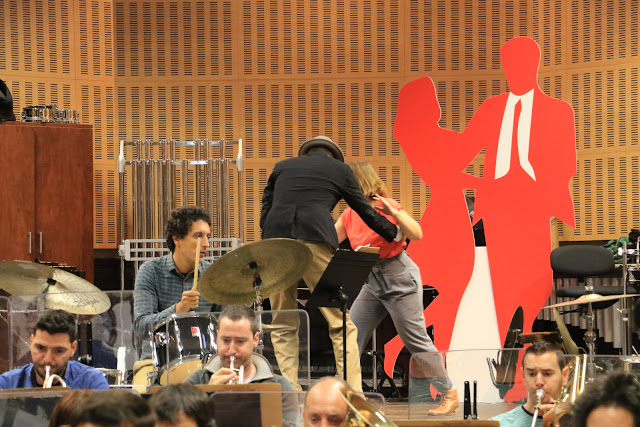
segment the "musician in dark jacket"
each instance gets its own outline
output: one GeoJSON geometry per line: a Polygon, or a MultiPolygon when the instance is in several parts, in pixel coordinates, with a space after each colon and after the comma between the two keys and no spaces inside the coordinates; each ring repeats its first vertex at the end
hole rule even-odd
{"type": "MultiPolygon", "coordinates": [[[[349,166],[344,163],[344,156],[339,146],[328,137],[319,136],[306,141],[301,145],[298,157],[279,162],[275,166],[263,194],[260,223],[263,238],[287,238],[298,239],[309,247],[313,254],[312,262],[302,277],[312,292],[338,246],[338,241],[331,212],[337,203],[342,199],[361,217],[368,226],[389,241],[402,238],[399,229],[372,208],[366,200],[349,166]]],[[[296,327],[292,330],[275,329],[271,336],[281,373],[298,388],[298,361],[299,348],[298,335],[299,317],[282,314],[273,318],[273,323],[296,327]]],[[[361,390],[361,376],[356,328],[347,315],[347,382],[357,391],[361,390]]],[[[333,308],[320,308],[329,325],[329,333],[332,340],[338,373],[342,374],[342,316],[340,310],[333,308]]],[[[297,286],[293,285],[280,294],[270,296],[272,310],[297,309],[297,286]]]]}

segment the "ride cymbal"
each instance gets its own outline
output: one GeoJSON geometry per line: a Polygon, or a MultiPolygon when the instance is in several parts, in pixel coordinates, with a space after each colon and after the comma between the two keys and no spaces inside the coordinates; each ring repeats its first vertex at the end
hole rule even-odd
{"type": "Polygon", "coordinates": [[[52,309],[61,309],[73,314],[88,315],[100,314],[108,310],[111,306],[108,296],[91,283],[69,272],[44,265],[31,262],[30,261],[0,261],[0,288],[12,295],[18,296],[28,301],[32,301],[38,298],[44,298],[45,308],[52,309]]]}
{"type": "Polygon", "coordinates": [[[575,305],[579,305],[598,302],[614,300],[624,298],[635,297],[640,296],[640,294],[625,294],[604,296],[597,294],[585,294],[576,299],[571,301],[567,301],[543,307],[542,309],[548,309],[556,307],[561,307],[575,305]]]}
{"type": "Polygon", "coordinates": [[[245,245],[226,254],[213,263],[200,278],[198,288],[203,298],[213,303],[220,304],[245,304],[253,302],[256,295],[254,287],[254,280],[257,274],[261,281],[260,295],[265,298],[278,293],[297,283],[302,277],[312,258],[311,250],[303,243],[293,239],[276,238],[278,239],[268,239],[245,245]]]}

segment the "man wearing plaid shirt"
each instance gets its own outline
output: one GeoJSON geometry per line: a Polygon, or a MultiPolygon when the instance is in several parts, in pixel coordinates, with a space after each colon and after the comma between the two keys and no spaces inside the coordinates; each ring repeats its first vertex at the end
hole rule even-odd
{"type": "Polygon", "coordinates": [[[212,264],[203,260],[211,236],[209,215],[200,207],[186,206],[173,211],[166,227],[167,242],[171,254],[145,262],[140,268],[136,277],[134,300],[134,329],[136,336],[142,343],[141,359],[151,359],[149,335],[154,325],[174,313],[181,313],[189,311],[199,311],[203,312],[218,311],[222,308],[200,297],[200,293],[192,289],[193,285],[196,253],[199,238],[201,238],[199,274],[203,273],[212,264]]]}

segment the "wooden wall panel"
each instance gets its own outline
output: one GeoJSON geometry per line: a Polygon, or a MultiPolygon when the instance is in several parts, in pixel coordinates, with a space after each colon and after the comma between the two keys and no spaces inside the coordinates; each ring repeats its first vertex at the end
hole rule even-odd
{"type": "MultiPolygon", "coordinates": [[[[168,84],[157,82],[119,84],[116,88],[117,108],[119,127],[118,140],[134,141],[138,139],[148,139],[156,141],[163,139],[190,140],[197,138],[217,139],[221,138],[234,139],[234,130],[233,99],[234,86],[230,84],[188,84],[176,81],[168,84]]],[[[118,153],[109,158],[115,161],[118,153]]]]}
{"type": "Polygon", "coordinates": [[[241,108],[243,112],[240,122],[247,145],[246,159],[280,159],[297,155],[298,146],[305,140],[320,134],[332,136],[349,157],[361,157],[376,158],[401,155],[399,145],[393,139],[393,123],[400,83],[393,81],[375,81],[349,80],[337,82],[328,82],[321,85],[307,80],[268,84],[245,84],[241,89],[243,95],[241,108]]]}
{"type": "Polygon", "coordinates": [[[125,1],[115,0],[116,42],[117,58],[116,77],[135,79],[142,77],[213,77],[229,76],[233,74],[232,39],[232,1],[125,1]]]}
{"type": "Polygon", "coordinates": [[[241,69],[244,76],[307,75],[347,74],[354,73],[394,73],[400,71],[401,49],[400,0],[368,0],[355,2],[343,0],[326,1],[296,0],[245,1],[241,2],[240,26],[242,46],[241,55],[241,69]]]}
{"type": "MultiPolygon", "coordinates": [[[[578,224],[575,230],[560,225],[560,240],[598,240],[621,236],[632,227],[640,227],[637,202],[638,120],[638,71],[640,64],[638,45],[639,3],[632,0],[240,0],[6,0],[0,6],[0,69],[0,78],[7,80],[14,96],[16,114],[26,105],[57,103],[60,107],[79,110],[82,123],[94,125],[96,248],[116,247],[118,238],[112,228],[118,204],[116,162],[119,140],[219,138],[244,139],[247,171],[246,217],[247,241],[258,239],[257,221],[262,188],[275,161],[296,155],[298,145],[308,137],[326,133],[339,143],[349,159],[369,159],[390,182],[391,190],[418,219],[429,201],[429,189],[410,168],[392,134],[398,94],[403,83],[427,74],[435,80],[442,111],[441,126],[461,132],[484,99],[508,90],[500,65],[499,48],[507,39],[523,34],[538,40],[542,51],[540,86],[547,94],[571,102],[576,113],[576,139],[579,175],[571,182],[578,224]]],[[[469,174],[482,175],[482,152],[468,168],[469,174]]]]}

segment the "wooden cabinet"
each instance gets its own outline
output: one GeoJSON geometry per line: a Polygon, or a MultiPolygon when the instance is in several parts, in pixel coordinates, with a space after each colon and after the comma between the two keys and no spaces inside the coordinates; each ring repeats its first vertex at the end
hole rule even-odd
{"type": "Polygon", "coordinates": [[[32,261],[38,259],[72,265],[86,272],[86,279],[93,283],[93,145],[92,126],[50,123],[3,122],[0,126],[0,259],[5,260],[19,259],[32,261]]]}

